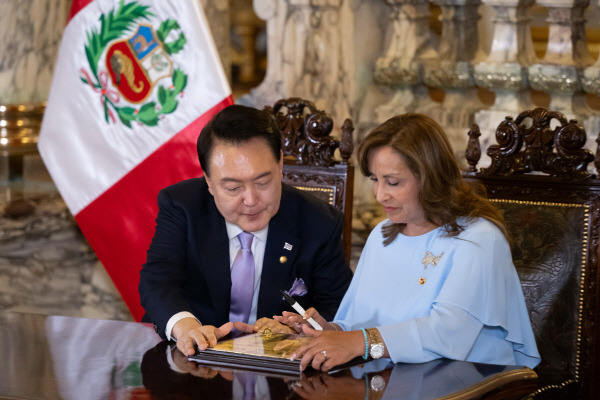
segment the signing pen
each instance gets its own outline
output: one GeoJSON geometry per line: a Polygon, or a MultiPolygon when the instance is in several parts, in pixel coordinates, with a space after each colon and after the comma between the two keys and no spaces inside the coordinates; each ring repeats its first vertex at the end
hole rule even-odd
{"type": "MultiPolygon", "coordinates": [[[[280,291],[289,304],[301,315],[304,317],[304,316],[306,312],[301,305],[297,302],[288,294],[285,291],[281,290],[280,291]]],[[[307,320],[313,328],[317,330],[323,330],[323,328],[311,317],[307,320]]]]}

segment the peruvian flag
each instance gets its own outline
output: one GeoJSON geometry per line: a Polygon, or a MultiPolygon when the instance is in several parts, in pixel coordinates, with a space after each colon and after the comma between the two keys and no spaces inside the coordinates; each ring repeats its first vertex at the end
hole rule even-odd
{"type": "Polygon", "coordinates": [[[202,174],[196,154],[196,140],[203,126],[216,112],[233,103],[231,92],[208,27],[207,22],[198,0],[74,0],[69,21],[64,32],[38,143],[39,152],[58,189],[86,238],[111,277],[136,320],[140,320],[143,314],[138,291],[139,274],[154,232],[158,191],[170,184],[202,174]]]}

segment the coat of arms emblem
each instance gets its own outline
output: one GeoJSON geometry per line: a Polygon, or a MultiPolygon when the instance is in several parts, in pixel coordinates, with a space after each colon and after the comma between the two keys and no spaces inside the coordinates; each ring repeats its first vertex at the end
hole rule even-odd
{"type": "Polygon", "coordinates": [[[133,122],[149,126],[156,126],[163,115],[174,112],[187,82],[187,75],[175,65],[170,56],[181,51],[186,43],[186,39],[177,21],[170,19],[163,20],[156,31],[147,21],[154,15],[149,11],[149,6],[142,5],[135,1],[126,3],[121,0],[118,7],[100,16],[100,30],[93,29],[87,33],[87,41],[85,49],[90,71],[81,68],[81,80],[99,94],[106,121],[116,123],[115,113],[124,125],[131,128],[133,122]]]}

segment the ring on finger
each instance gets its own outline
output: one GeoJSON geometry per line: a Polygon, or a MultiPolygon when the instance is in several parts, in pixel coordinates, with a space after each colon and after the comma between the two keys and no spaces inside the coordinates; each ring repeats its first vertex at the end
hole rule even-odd
{"type": "Polygon", "coordinates": [[[326,350],[322,350],[321,352],[323,355],[326,360],[328,358],[327,353],[327,351],[326,350]]]}
{"type": "Polygon", "coordinates": [[[268,328],[266,328],[261,332],[266,335],[270,335],[272,333],[271,329],[267,327],[268,328]]]}

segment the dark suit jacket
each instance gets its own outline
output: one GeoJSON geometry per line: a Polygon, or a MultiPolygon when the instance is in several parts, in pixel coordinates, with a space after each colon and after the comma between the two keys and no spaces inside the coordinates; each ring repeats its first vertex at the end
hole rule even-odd
{"type": "MultiPolygon", "coordinates": [[[[153,322],[163,338],[167,321],[177,312],[190,311],[204,324],[218,326],[229,321],[231,279],[230,275],[229,242],[224,219],[217,209],[204,178],[194,178],[162,189],[158,196],[159,209],[155,234],[147,254],[147,262],[142,268],[139,288],[142,305],[146,312],[145,321],[153,322]]],[[[345,259],[341,240],[344,217],[338,210],[313,196],[284,184],[279,212],[270,220],[259,292],[257,318],[281,315],[282,311],[294,311],[283,299],[279,289],[289,290],[296,278],[303,278],[309,293],[296,299],[305,308],[314,307],[327,319],[332,319],[350,282],[352,274],[345,259]],[[291,251],[284,248],[286,242],[292,245],[291,251]],[[280,260],[283,255],[288,259],[285,263],[280,260]]]]}

